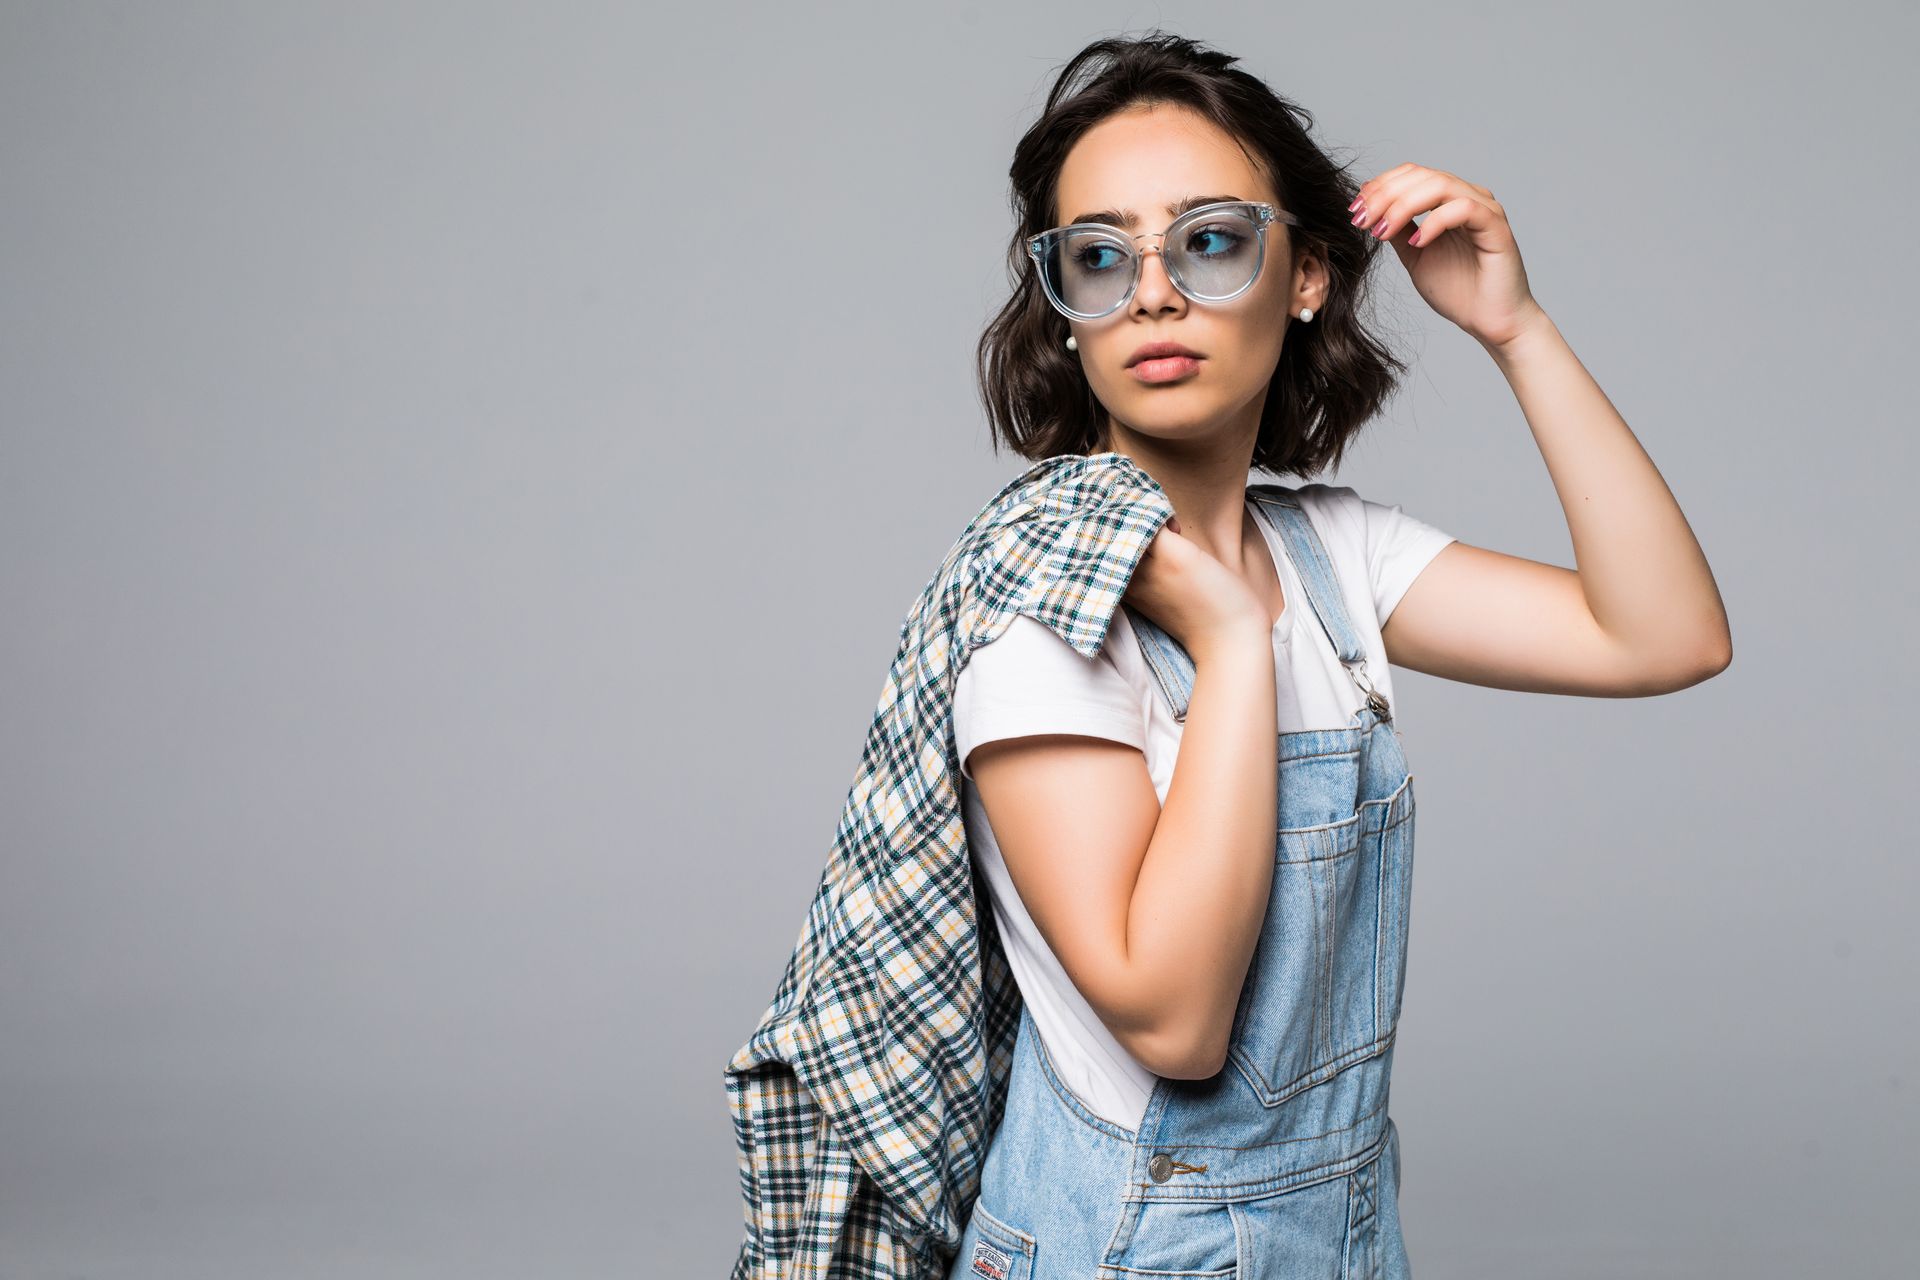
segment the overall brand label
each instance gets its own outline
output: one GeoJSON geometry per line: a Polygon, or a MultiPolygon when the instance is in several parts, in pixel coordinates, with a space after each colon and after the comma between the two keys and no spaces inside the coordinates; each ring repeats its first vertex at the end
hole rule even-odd
{"type": "Polygon", "coordinates": [[[1006,1280],[1011,1266],[1011,1258],[1007,1253],[984,1241],[976,1241],[972,1254],[971,1271],[992,1280],[1006,1280]]]}

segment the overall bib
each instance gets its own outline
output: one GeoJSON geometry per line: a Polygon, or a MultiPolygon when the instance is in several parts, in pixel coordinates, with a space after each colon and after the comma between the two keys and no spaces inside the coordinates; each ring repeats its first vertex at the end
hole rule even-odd
{"type": "MultiPolygon", "coordinates": [[[[1366,679],[1364,652],[1323,546],[1291,490],[1257,485],[1251,491],[1281,535],[1315,614],[1365,699],[1346,726],[1278,735],[1277,826],[1269,905],[1234,1020],[1226,1066],[1207,1080],[1159,1079],[1136,1131],[1095,1115],[1056,1073],[1029,1013],[1022,1009],[1004,1115],[983,1164],[981,1189],[948,1280],[1411,1280],[1398,1214],[1399,1143],[1387,1106],[1394,1038],[1404,981],[1412,873],[1414,799],[1410,775],[1387,704],[1366,679]]],[[[1131,609],[1128,614],[1161,693],[1183,721],[1193,684],[1194,664],[1176,639],[1131,609]]]]}

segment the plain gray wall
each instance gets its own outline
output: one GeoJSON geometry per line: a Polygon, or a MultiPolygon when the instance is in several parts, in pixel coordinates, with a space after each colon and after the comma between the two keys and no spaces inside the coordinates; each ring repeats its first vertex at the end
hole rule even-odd
{"type": "MultiPolygon", "coordinates": [[[[1913,1275],[1917,1073],[1912,635],[1914,10],[1900,5],[591,5],[7,4],[0,18],[0,1277],[723,1276],[741,1233],[722,1067],[770,998],[823,862],[905,611],[966,519],[1024,462],[989,450],[970,357],[1004,286],[1005,167],[1056,66],[1095,36],[1162,25],[1225,48],[1309,109],[1363,177],[1410,158],[1494,187],[1509,211],[1537,294],[1653,456],[1705,546],[1733,620],[1734,665],[1709,683],[1653,701],[1521,696],[1397,672],[1402,727],[1422,788],[1417,908],[1395,1082],[1409,1248],[1422,1278],[1913,1275]]],[[[1426,309],[1385,253],[1383,325],[1418,361],[1404,394],[1334,477],[1480,545],[1571,565],[1563,514],[1507,385],[1476,344],[1426,309]]]]}

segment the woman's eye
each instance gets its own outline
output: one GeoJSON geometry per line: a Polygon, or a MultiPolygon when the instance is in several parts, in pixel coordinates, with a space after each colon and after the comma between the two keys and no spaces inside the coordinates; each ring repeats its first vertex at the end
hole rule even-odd
{"type": "Polygon", "coordinates": [[[1081,250],[1077,257],[1079,264],[1086,270],[1106,270],[1116,266],[1124,256],[1116,247],[1108,245],[1094,245],[1081,250]]]}
{"type": "Polygon", "coordinates": [[[1220,256],[1232,252],[1244,241],[1243,237],[1228,229],[1220,227],[1207,227],[1196,230],[1188,239],[1189,251],[1205,256],[1220,256]]]}

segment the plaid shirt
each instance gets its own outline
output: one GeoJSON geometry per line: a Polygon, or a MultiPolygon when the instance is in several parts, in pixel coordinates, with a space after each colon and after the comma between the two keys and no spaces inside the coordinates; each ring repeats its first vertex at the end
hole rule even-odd
{"type": "Polygon", "coordinates": [[[769,1009],[724,1071],[735,1130],[747,1233],[729,1280],[944,1280],[971,1211],[987,1149],[1003,1112],[1021,1001],[990,912],[977,900],[962,812],[951,712],[955,681],[969,654],[1025,613],[1045,623],[1088,659],[1099,654],[1132,572],[1173,508],[1161,487],[1131,459],[1112,452],[1044,459],[1005,485],[963,531],[908,613],[820,883],[769,1009]]]}

